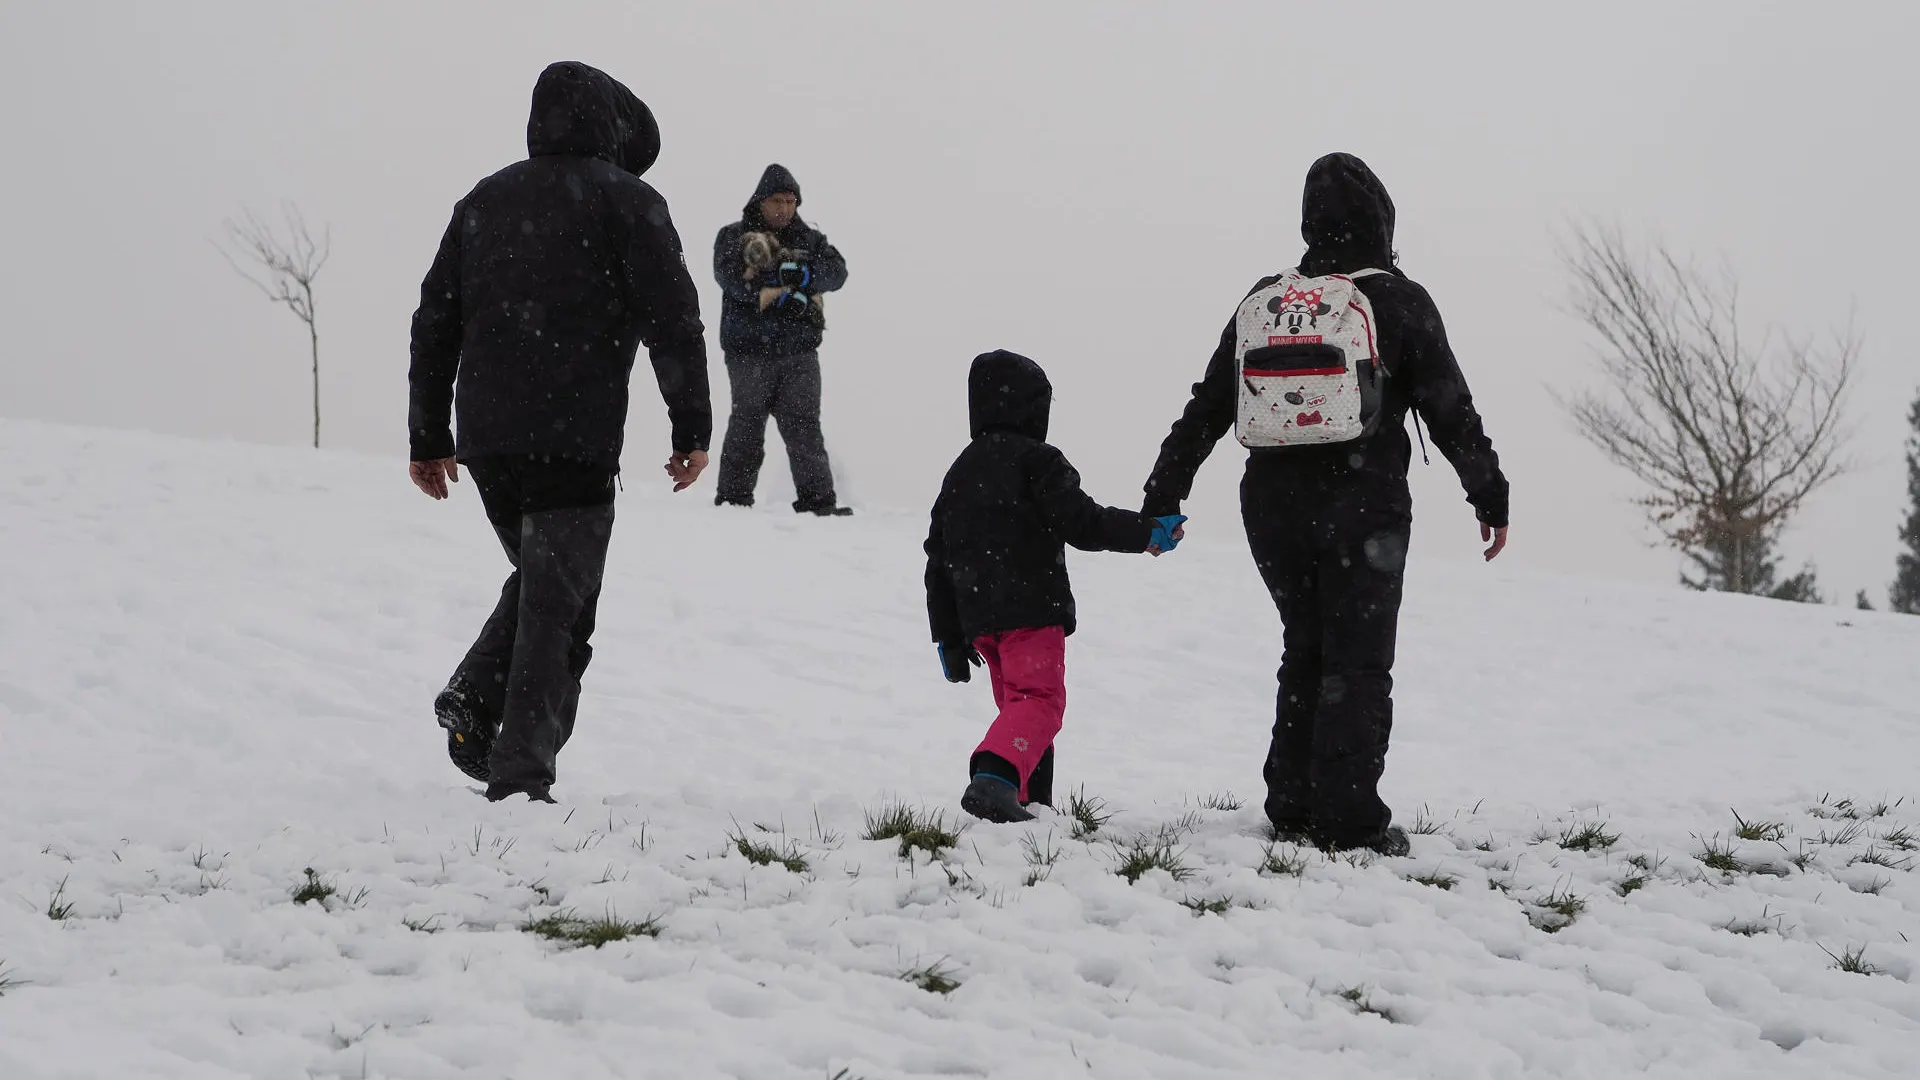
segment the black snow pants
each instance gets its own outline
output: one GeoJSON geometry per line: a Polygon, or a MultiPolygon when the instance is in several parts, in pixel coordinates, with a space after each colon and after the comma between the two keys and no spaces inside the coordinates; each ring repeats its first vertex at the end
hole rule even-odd
{"type": "Polygon", "coordinates": [[[1264,484],[1258,469],[1250,469],[1242,487],[1243,520],[1259,571],[1278,608],[1284,628],[1275,726],[1263,773],[1267,789],[1266,812],[1276,828],[1330,848],[1350,848],[1370,842],[1391,823],[1391,812],[1378,793],[1392,725],[1391,679],[1410,525],[1410,500],[1403,489],[1385,492],[1302,490],[1299,486],[1264,484]]]}
{"type": "Polygon", "coordinates": [[[614,470],[565,458],[491,457],[463,462],[478,489],[487,516],[513,566],[495,608],[455,675],[472,689],[479,718],[500,725],[490,759],[491,788],[502,791],[545,791],[554,781],[556,756],[573,733],[582,676],[592,656],[591,639],[614,516],[614,470]]]}
{"type": "Polygon", "coordinates": [[[833,509],[838,503],[821,425],[822,371],[817,351],[783,357],[726,357],[733,403],[722,450],[717,496],[720,501],[751,505],[765,453],[765,433],[769,416],[773,417],[787,451],[797,498],[793,508],[799,511],[833,509]]]}

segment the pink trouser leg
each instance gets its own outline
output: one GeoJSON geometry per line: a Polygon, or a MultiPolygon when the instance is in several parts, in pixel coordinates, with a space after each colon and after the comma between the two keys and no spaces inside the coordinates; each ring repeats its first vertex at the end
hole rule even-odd
{"type": "Polygon", "coordinates": [[[994,754],[1013,764],[1019,773],[1019,799],[1024,802],[1028,800],[1027,783],[1037,763],[1061,730],[1066,704],[1064,676],[1065,633],[1061,627],[1018,630],[979,638],[975,643],[988,668],[999,714],[976,751],[994,754]]]}

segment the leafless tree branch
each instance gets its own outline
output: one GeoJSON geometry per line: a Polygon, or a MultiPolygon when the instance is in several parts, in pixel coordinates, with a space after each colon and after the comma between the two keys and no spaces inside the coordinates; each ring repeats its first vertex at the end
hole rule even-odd
{"type": "Polygon", "coordinates": [[[287,306],[308,330],[312,363],[314,428],[313,446],[320,446],[319,360],[314,283],[330,255],[330,227],[326,227],[316,242],[298,207],[289,201],[281,204],[285,236],[250,209],[243,208],[239,217],[224,219],[221,238],[212,242],[236,273],[273,302],[287,306]]]}
{"type": "Polygon", "coordinates": [[[1813,493],[1847,469],[1845,406],[1861,344],[1852,320],[1821,344],[1769,326],[1756,341],[1743,335],[1739,285],[1729,267],[1706,272],[1662,246],[1636,247],[1615,227],[1579,227],[1563,247],[1562,260],[1572,280],[1570,310],[1597,335],[1601,388],[1556,397],[1581,436],[1650,489],[1638,501],[1660,533],[1703,571],[1691,584],[1744,593],[1771,588],[1770,548],[1782,527],[1813,493]]]}

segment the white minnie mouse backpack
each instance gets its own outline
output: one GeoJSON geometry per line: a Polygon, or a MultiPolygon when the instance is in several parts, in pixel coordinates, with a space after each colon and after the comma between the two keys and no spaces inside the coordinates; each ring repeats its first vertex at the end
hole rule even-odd
{"type": "Polygon", "coordinates": [[[1373,309],[1367,297],[1355,286],[1355,279],[1387,272],[1372,268],[1349,275],[1304,276],[1296,269],[1285,271],[1275,283],[1250,295],[1238,309],[1236,359],[1238,390],[1236,434],[1241,445],[1255,450],[1347,443],[1370,436],[1378,425],[1387,374],[1380,359],[1373,309]]]}

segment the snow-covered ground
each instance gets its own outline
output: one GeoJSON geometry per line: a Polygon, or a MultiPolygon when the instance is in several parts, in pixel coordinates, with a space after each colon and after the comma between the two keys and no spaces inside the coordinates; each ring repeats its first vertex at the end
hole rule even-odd
{"type": "MultiPolygon", "coordinates": [[[[713,510],[704,494],[667,497],[640,452],[625,492],[578,737],[561,758],[560,807],[485,803],[447,761],[428,704],[488,608],[504,569],[469,487],[439,506],[413,492],[397,462],[0,421],[0,1077],[743,1077],[1808,1077],[1920,1075],[1920,849],[1920,620],[1419,561],[1411,565],[1387,791],[1405,823],[1425,822],[1411,858],[1335,860],[1264,840],[1257,798],[1279,631],[1232,520],[1199,520],[1173,557],[1075,556],[1085,629],[1072,641],[1062,783],[1104,800],[1114,816],[1088,839],[1063,815],[1026,827],[971,826],[937,858],[862,838],[865,815],[894,800],[954,815],[967,754],[989,717],[987,687],[944,684],[923,632],[918,512],[829,521],[713,510]],[[654,921],[658,936],[569,949],[521,928],[561,912],[654,921]],[[1126,848],[1165,838],[1183,873],[1115,874],[1126,848]],[[734,835],[798,856],[802,870],[748,862],[734,835]],[[932,968],[959,985],[937,994],[900,977],[932,968]],[[295,904],[309,867],[333,897],[295,904]],[[1709,868],[1710,849],[1761,873],[1709,868]],[[1852,954],[1879,974],[1837,969],[1852,954]]],[[[1427,506],[1418,529],[1471,528],[1461,506],[1427,506]]]]}

